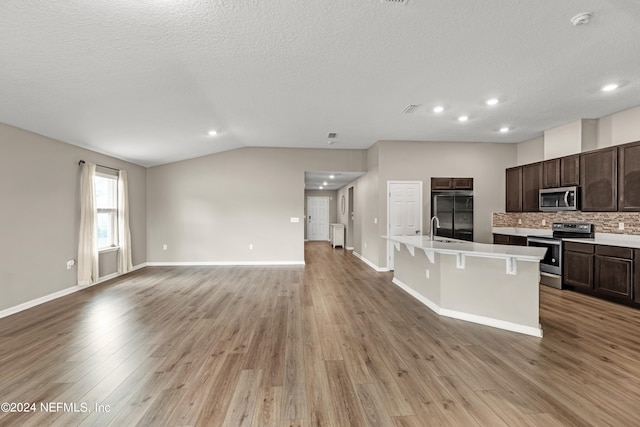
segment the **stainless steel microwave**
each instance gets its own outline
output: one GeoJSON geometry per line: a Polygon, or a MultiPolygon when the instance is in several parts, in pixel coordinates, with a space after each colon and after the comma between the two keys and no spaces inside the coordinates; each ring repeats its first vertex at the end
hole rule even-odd
{"type": "Polygon", "coordinates": [[[579,187],[575,186],[567,187],[544,189],[539,190],[539,211],[574,211],[579,210],[579,187]]]}

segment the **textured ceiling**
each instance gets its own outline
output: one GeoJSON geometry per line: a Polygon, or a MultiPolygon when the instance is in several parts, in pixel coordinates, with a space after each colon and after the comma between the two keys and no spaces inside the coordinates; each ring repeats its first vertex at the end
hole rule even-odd
{"type": "Polygon", "coordinates": [[[145,165],[155,165],[245,146],[339,148],[368,148],[378,140],[415,140],[519,142],[542,134],[543,130],[581,118],[597,118],[640,104],[640,2],[636,0],[517,0],[411,0],[405,5],[390,5],[377,0],[268,1],[248,0],[120,0],[64,1],[6,0],[0,1],[0,122],[145,165]],[[569,19],[585,10],[593,13],[591,24],[574,28],[569,19]],[[615,93],[601,93],[598,88],[610,81],[624,83],[615,93]],[[412,115],[400,114],[409,103],[423,105],[412,115]],[[504,102],[489,108],[482,102],[493,95],[504,102]],[[440,115],[431,113],[431,106],[442,103],[448,108],[440,115]],[[327,133],[337,132],[336,143],[327,145],[327,133]],[[462,113],[471,116],[467,123],[458,123],[455,118],[462,113]],[[505,135],[496,131],[504,124],[514,128],[505,135]],[[206,134],[210,128],[220,132],[213,138],[206,134]]]}

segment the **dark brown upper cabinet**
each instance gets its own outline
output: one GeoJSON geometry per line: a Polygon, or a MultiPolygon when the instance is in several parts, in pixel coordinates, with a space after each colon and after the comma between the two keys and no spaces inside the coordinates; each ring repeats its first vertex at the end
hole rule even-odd
{"type": "Polygon", "coordinates": [[[522,212],[522,206],[523,195],[522,190],[522,167],[518,166],[519,167],[507,168],[506,171],[506,199],[505,208],[506,212],[522,212]]]}
{"type": "Polygon", "coordinates": [[[560,186],[560,175],[561,163],[559,158],[548,160],[543,162],[543,183],[542,188],[556,188],[560,186]]]}
{"type": "Polygon", "coordinates": [[[617,195],[617,168],[618,164],[617,146],[605,149],[601,149],[596,151],[584,153],[580,155],[580,176],[582,208],[583,211],[616,211],[618,198],[617,195]]]}
{"type": "Polygon", "coordinates": [[[473,178],[453,178],[453,185],[454,189],[467,190],[473,190],[473,178]]]}
{"type": "Polygon", "coordinates": [[[535,212],[539,211],[539,191],[542,186],[542,177],[543,173],[542,162],[540,162],[522,166],[522,212],[535,212]]]}
{"type": "Polygon", "coordinates": [[[439,177],[431,177],[431,190],[473,190],[473,178],[461,178],[439,177]]]}
{"type": "Polygon", "coordinates": [[[619,146],[618,151],[619,178],[618,183],[618,210],[623,211],[640,211],[640,141],[619,146]]]}
{"type": "Polygon", "coordinates": [[[574,155],[566,156],[559,159],[560,161],[560,187],[571,186],[576,186],[580,185],[580,157],[579,153],[574,155]]]}

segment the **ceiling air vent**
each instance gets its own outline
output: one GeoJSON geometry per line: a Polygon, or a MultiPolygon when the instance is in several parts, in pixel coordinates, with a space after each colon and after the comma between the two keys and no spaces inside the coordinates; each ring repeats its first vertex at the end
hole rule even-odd
{"type": "Polygon", "coordinates": [[[381,3],[385,4],[402,5],[406,5],[408,2],[408,0],[381,0],[381,3]]]}
{"type": "Polygon", "coordinates": [[[328,136],[328,138],[335,138],[337,137],[337,133],[329,133],[328,136]]]}
{"type": "Polygon", "coordinates": [[[402,112],[402,114],[411,114],[421,107],[421,105],[419,104],[409,104],[402,112]]]}

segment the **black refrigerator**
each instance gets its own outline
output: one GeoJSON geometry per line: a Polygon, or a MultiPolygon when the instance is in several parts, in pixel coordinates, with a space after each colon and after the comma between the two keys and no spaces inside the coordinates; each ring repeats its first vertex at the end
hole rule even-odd
{"type": "Polygon", "coordinates": [[[435,235],[450,238],[469,241],[473,241],[473,191],[439,191],[431,193],[431,216],[437,216],[440,224],[440,228],[436,228],[435,235]]]}

